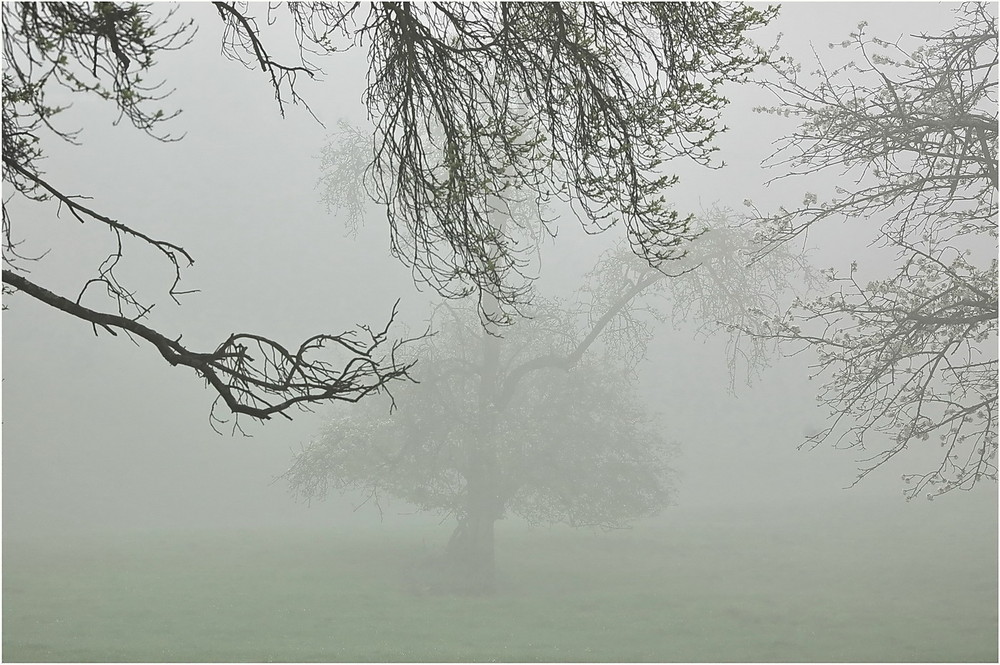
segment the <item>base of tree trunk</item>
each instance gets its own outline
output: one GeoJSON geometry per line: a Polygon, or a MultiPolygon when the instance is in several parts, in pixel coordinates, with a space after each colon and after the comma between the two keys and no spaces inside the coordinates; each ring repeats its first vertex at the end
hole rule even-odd
{"type": "Polygon", "coordinates": [[[411,591],[419,595],[490,595],[496,592],[496,580],[493,527],[495,519],[462,520],[456,528],[444,553],[426,558],[410,566],[407,572],[407,585],[411,591]]]}

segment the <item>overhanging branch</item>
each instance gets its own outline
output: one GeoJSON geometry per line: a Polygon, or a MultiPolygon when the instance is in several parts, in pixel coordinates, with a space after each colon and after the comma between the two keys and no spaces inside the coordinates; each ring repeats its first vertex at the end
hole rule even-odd
{"type": "Polygon", "coordinates": [[[4,268],[2,278],[5,285],[25,293],[48,305],[116,335],[119,329],[151,343],[168,363],[192,368],[207,381],[232,412],[266,420],[276,413],[288,417],[286,411],[293,405],[301,406],[331,400],[356,402],[364,396],[386,390],[391,381],[409,378],[408,373],[414,362],[398,362],[395,351],[405,342],[395,341],[384,358],[373,355],[387,340],[388,329],[396,315],[395,307],[386,326],[381,332],[363,326],[361,339],[354,331],[336,335],[319,335],[306,339],[294,353],[266,338],[251,334],[233,334],[211,353],[195,352],[155,330],[133,319],[90,309],[40,286],[12,271],[4,268]],[[323,350],[339,355],[338,359],[315,357],[323,350]]]}

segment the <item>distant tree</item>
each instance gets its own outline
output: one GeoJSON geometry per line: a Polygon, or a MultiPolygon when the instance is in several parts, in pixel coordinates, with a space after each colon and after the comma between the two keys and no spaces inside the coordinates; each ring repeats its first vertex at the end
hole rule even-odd
{"type": "Polygon", "coordinates": [[[472,310],[446,310],[448,321],[436,326],[436,335],[418,351],[421,362],[416,382],[395,393],[397,409],[391,413],[375,400],[331,420],[318,438],[298,455],[286,476],[296,494],[306,499],[322,498],[329,489],[363,489],[376,499],[382,494],[400,498],[423,510],[458,518],[444,559],[453,574],[438,580],[443,589],[471,592],[489,592],[494,586],[494,523],[506,515],[518,515],[536,523],[561,522],[576,526],[621,527],[637,518],[657,513],[668,501],[667,448],[660,425],[643,410],[624,367],[592,358],[571,363],[572,348],[559,344],[558,332],[566,332],[566,314],[540,302],[545,311],[510,328],[503,340],[488,334],[472,310]],[[551,343],[565,347],[561,356],[549,355],[551,343]]]}
{"type": "Polygon", "coordinates": [[[139,302],[133,290],[119,280],[118,266],[127,250],[147,246],[173,269],[169,295],[175,300],[186,292],[180,289],[181,269],[194,261],[182,246],[150,236],[138,228],[107,215],[48,178],[42,170],[42,135],[49,134],[75,144],[78,134],[58,125],[64,108],[49,102],[54,88],[103,98],[117,109],[119,116],[158,140],[174,140],[160,132],[162,123],[175,115],[156,108],[162,97],[158,87],[145,81],[158,53],[185,46],[193,30],[190,22],[174,25],[171,12],[157,18],[152,10],[136,4],[14,3],[3,4],[3,180],[15,192],[4,197],[2,223],[4,265],[2,275],[5,295],[18,291],[92,325],[95,334],[100,330],[146,340],[171,364],[193,368],[218,394],[212,410],[213,425],[221,420],[214,406],[222,402],[234,413],[265,419],[294,407],[329,400],[354,401],[385,389],[389,383],[405,378],[411,363],[400,363],[394,354],[399,345],[388,339],[388,330],[363,327],[351,333],[315,335],[292,349],[254,333],[233,333],[213,350],[196,352],[181,343],[181,336],[169,336],[145,323],[153,304],[139,302]],[[8,203],[15,193],[35,202],[50,202],[77,221],[110,230],[114,241],[109,254],[76,294],[58,295],[29,279],[31,263],[41,258],[24,256],[19,250],[8,203]],[[111,309],[95,308],[92,304],[103,300],[111,309]]]}
{"type": "Polygon", "coordinates": [[[800,65],[787,59],[776,68],[780,78],[770,86],[781,102],[765,111],[800,118],[799,129],[787,137],[775,156],[775,164],[789,169],[789,175],[837,173],[836,197],[824,202],[808,193],[801,206],[772,215],[758,214],[771,249],[837,217],[876,221],[864,243],[876,243],[895,258],[888,269],[852,262],[848,270],[827,269],[828,293],[799,303],[773,322],[771,337],[805,345],[817,352],[816,371],[827,380],[818,397],[832,414],[828,426],[808,439],[809,446],[825,442],[872,451],[863,461],[858,480],[906,450],[935,439],[943,450],[937,467],[904,476],[908,499],[928,490],[928,498],[957,489],[969,490],[983,479],[997,479],[997,33],[993,4],[969,3],[955,9],[956,25],[940,35],[921,35],[913,49],[867,35],[864,22],[840,46],[853,51],[855,59],[838,69],[820,68],[803,78],[800,65]]]}
{"type": "Polygon", "coordinates": [[[458,521],[444,560],[458,577],[442,580],[469,591],[489,591],[494,577],[494,523],[507,514],[518,515],[530,521],[616,528],[662,509],[670,497],[665,427],[642,408],[633,371],[644,356],[656,321],[665,319],[657,302],[669,296],[675,318],[697,317],[706,333],[732,331],[730,361],[753,369],[766,362],[765,342],[760,336],[740,336],[741,327],[760,317],[745,310],[775,312],[777,298],[800,266],[797,259],[780,251],[744,271],[746,232],[735,226],[722,226],[726,213],[714,210],[712,220],[721,226],[700,234],[687,257],[676,262],[683,272],[670,276],[650,267],[624,246],[608,252],[590,274],[576,306],[538,300],[523,319],[502,330],[502,338],[484,329],[474,311],[442,305],[432,326],[437,331],[416,352],[423,362],[413,376],[419,382],[396,391],[397,410],[389,414],[373,402],[334,417],[321,434],[298,454],[285,476],[294,494],[307,500],[323,498],[330,490],[362,490],[377,502],[383,494],[400,498],[423,510],[454,516],[458,521]]]}

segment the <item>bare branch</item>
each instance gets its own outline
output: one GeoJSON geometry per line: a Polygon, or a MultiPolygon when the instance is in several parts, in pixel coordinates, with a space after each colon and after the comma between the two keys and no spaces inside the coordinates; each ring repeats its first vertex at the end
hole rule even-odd
{"type": "MultiPolygon", "coordinates": [[[[415,276],[447,297],[496,298],[497,307],[480,307],[485,324],[509,324],[531,297],[532,236],[550,231],[544,208],[554,200],[568,202],[587,232],[598,233],[621,223],[634,252],[656,268],[682,256],[691,238],[690,219],[668,206],[663,192],[678,179],[663,173],[662,163],[677,156],[712,166],[719,111],[727,102],[717,91],[723,81],[740,81],[767,56],[748,40],[747,32],[771,19],[774,10],[719,4],[600,3],[381,3],[373,5],[353,43],[366,39],[372,61],[365,98],[373,128],[364,183],[370,198],[387,209],[393,254],[412,267],[415,276]],[[498,231],[497,216],[530,223],[515,222],[498,231]]],[[[333,175],[325,180],[340,192],[344,181],[333,175]]],[[[330,149],[328,156],[353,157],[354,152],[330,149]]],[[[342,164],[336,158],[326,165],[339,174],[342,164]]]]}
{"type": "Polygon", "coordinates": [[[276,413],[288,417],[287,410],[293,406],[303,406],[331,400],[353,402],[371,394],[388,392],[390,382],[407,379],[414,362],[398,360],[397,354],[403,342],[394,342],[382,357],[378,355],[387,343],[388,329],[397,314],[395,308],[384,330],[376,331],[367,328],[338,335],[317,335],[306,340],[293,352],[273,341],[253,334],[233,334],[210,353],[194,352],[181,345],[179,339],[173,340],[133,319],[89,309],[39,286],[6,268],[3,272],[3,283],[48,305],[116,335],[119,329],[151,343],[168,363],[193,368],[218,393],[219,397],[232,412],[266,420],[276,413]]]}
{"type": "Polygon", "coordinates": [[[827,295],[799,303],[759,334],[815,352],[814,374],[826,378],[818,398],[830,410],[831,424],[805,442],[812,446],[825,442],[844,447],[877,450],[862,457],[858,481],[900,454],[934,437],[944,452],[940,465],[925,473],[904,474],[907,499],[928,491],[929,497],[997,478],[997,31],[993,10],[987,3],[969,3],[955,9],[956,25],[944,34],[920,37],[911,51],[866,34],[864,23],[842,45],[861,57],[834,71],[820,64],[811,81],[800,81],[798,64],[787,61],[776,69],[780,79],[770,85],[781,105],[765,111],[799,117],[800,128],[780,142],[772,161],[797,176],[836,171],[843,177],[835,198],[825,202],[808,193],[801,206],[759,218],[770,249],[802,234],[817,223],[839,219],[878,220],[882,226],[869,235],[895,259],[887,271],[852,263],[849,271],[829,269],[827,295]]]}

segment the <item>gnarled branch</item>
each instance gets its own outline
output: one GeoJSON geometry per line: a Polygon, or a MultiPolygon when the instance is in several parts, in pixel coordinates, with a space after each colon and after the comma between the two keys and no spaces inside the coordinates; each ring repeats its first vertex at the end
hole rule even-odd
{"type": "Polygon", "coordinates": [[[330,400],[353,402],[373,393],[388,392],[390,382],[409,379],[408,372],[415,362],[398,360],[397,351],[404,342],[396,341],[380,356],[388,341],[388,330],[396,315],[395,307],[385,328],[378,331],[363,326],[359,331],[312,336],[292,351],[269,339],[257,335],[241,333],[232,334],[212,352],[195,352],[182,345],[179,338],[171,339],[134,319],[93,310],[54,293],[5,268],[2,277],[3,283],[48,305],[116,335],[120,330],[151,343],[168,363],[193,368],[219,394],[219,398],[235,414],[265,420],[276,414],[289,417],[286,411],[293,406],[304,406],[330,400]]]}

